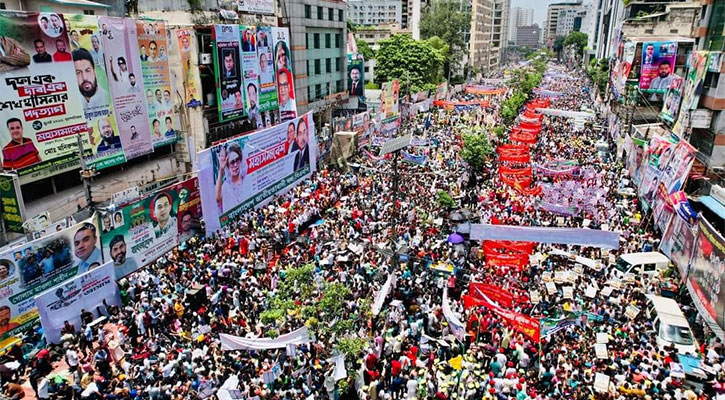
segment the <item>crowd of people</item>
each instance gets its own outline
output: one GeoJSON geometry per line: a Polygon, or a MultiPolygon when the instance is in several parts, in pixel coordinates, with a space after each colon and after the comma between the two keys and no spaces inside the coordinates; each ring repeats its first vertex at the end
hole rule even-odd
{"type": "MultiPolygon", "coordinates": [[[[595,188],[603,197],[567,216],[540,208],[541,197],[521,194],[498,179],[495,156],[481,171],[471,170],[461,158],[462,131],[484,131],[494,148],[509,141],[491,131],[501,120],[497,100],[490,107],[430,111],[418,115],[402,128],[430,141],[409,151],[427,158],[425,165],[401,163],[399,190],[394,193],[390,160],[360,156],[351,172],[325,168],[266,206],[246,213],[210,237],[195,237],[147,267],[119,282],[123,307],[102,307],[109,323],[93,326],[92,315],[83,315],[83,326],[65,325],[62,345],[45,350],[26,365],[16,349],[10,355],[22,364],[15,374],[1,374],[7,396],[19,399],[18,377],[25,376],[39,398],[74,399],[290,399],[524,399],[603,398],[700,399],[722,396],[723,345],[719,339],[705,338],[696,354],[712,373],[697,387],[671,371],[679,356],[675,348],[658,346],[644,311],[632,316],[630,305],[642,310],[646,294],[660,292],[657,280],[620,281],[606,265],[610,256],[657,247],[657,234],[640,222],[637,198],[628,198],[617,190],[630,185],[621,163],[605,161],[594,147],[597,140],[609,140],[606,130],[561,117],[544,117],[542,131],[530,152],[535,166],[555,160],[575,160],[586,174],[538,177],[535,184],[560,188],[568,180],[583,188],[595,188]],[[593,247],[536,245],[524,269],[488,264],[481,243],[468,240],[458,244],[446,240],[459,226],[439,199],[440,192],[448,193],[467,222],[535,226],[587,227],[621,231],[620,249],[608,251],[593,247]],[[486,283],[515,295],[511,311],[550,323],[555,329],[541,329],[541,337],[528,336],[488,307],[468,307],[464,302],[471,282],[486,283]],[[310,340],[281,348],[230,350],[219,344],[220,333],[246,338],[275,338],[303,327],[310,329],[310,340]],[[611,377],[604,390],[594,390],[597,372],[611,377]],[[604,358],[594,349],[605,333],[608,355],[604,358]],[[575,262],[574,255],[598,261],[586,266],[575,262]],[[456,319],[465,325],[462,335],[455,325],[456,319]]],[[[566,110],[596,109],[592,96],[577,84],[589,80],[580,72],[551,64],[540,87],[559,94],[551,98],[551,107],[566,110]]]]}

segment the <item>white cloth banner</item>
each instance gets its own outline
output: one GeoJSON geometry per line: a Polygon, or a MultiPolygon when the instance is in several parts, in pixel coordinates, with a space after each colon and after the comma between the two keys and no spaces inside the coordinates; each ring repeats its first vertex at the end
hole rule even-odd
{"type": "Polygon", "coordinates": [[[566,244],[597,247],[615,249],[619,249],[619,233],[592,229],[568,228],[557,228],[526,226],[496,225],[483,224],[471,224],[470,236],[471,240],[502,240],[523,241],[558,244],[566,244]]]}
{"type": "Polygon", "coordinates": [[[260,350],[284,348],[289,344],[302,344],[312,342],[307,327],[302,327],[292,332],[273,338],[245,338],[237,336],[225,334],[219,334],[220,340],[222,346],[222,350],[260,350]]]}
{"type": "Polygon", "coordinates": [[[327,362],[335,365],[333,373],[333,377],[335,381],[340,381],[338,380],[346,379],[348,375],[346,370],[345,363],[344,355],[341,354],[327,360],[327,362]]]}
{"type": "Polygon", "coordinates": [[[570,118],[590,120],[594,119],[595,117],[594,113],[585,112],[571,111],[558,109],[546,108],[537,108],[536,110],[546,115],[559,116],[570,118]]]}
{"type": "Polygon", "coordinates": [[[395,283],[395,273],[389,273],[387,278],[380,290],[376,295],[372,308],[373,315],[377,316],[380,312],[387,296],[390,292],[395,283]]]}
{"type": "MultiPolygon", "coordinates": [[[[577,263],[581,264],[593,269],[598,270],[602,268],[601,262],[593,259],[583,257],[576,255],[574,259],[577,263]]],[[[557,249],[553,249],[548,253],[552,255],[562,256],[570,258],[571,254],[567,252],[557,249]]]]}
{"type": "Polygon", "coordinates": [[[96,318],[101,316],[95,314],[96,308],[103,305],[103,301],[106,300],[106,304],[120,306],[121,302],[115,279],[114,265],[111,261],[102,266],[94,269],[65,281],[49,290],[35,297],[35,302],[38,309],[45,336],[48,341],[55,344],[59,343],[61,338],[61,330],[66,320],[73,324],[77,330],[81,328],[80,310],[84,309],[93,313],[96,318]]]}
{"type": "Polygon", "coordinates": [[[448,299],[448,287],[445,287],[443,292],[442,307],[444,316],[451,328],[452,333],[456,336],[457,339],[463,341],[465,334],[465,326],[455,315],[452,311],[448,299]]]}

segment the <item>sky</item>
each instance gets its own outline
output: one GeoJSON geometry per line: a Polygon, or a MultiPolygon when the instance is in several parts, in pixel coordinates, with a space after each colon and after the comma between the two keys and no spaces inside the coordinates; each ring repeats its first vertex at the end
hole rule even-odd
{"type": "Polygon", "coordinates": [[[511,0],[511,8],[515,7],[530,8],[534,9],[534,23],[538,24],[540,27],[544,24],[546,17],[547,8],[550,3],[554,2],[554,0],[511,0]]]}

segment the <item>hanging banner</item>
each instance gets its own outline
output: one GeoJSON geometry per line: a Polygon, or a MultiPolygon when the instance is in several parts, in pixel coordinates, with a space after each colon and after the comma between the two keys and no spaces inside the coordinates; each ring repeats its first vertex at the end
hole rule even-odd
{"type": "Polygon", "coordinates": [[[239,2],[238,7],[238,11],[245,13],[254,14],[264,14],[275,15],[275,0],[243,0],[239,2]]]}
{"type": "Polygon", "coordinates": [[[0,294],[0,335],[2,339],[26,331],[38,316],[34,298],[39,294],[77,275],[101,266],[102,260],[98,231],[94,217],[67,229],[55,232],[17,247],[12,248],[0,253],[0,284],[3,288],[0,294]]]}
{"type": "Polygon", "coordinates": [[[245,111],[250,121],[254,121],[258,129],[264,126],[259,106],[259,83],[260,67],[257,54],[257,45],[256,28],[253,26],[240,26],[242,52],[241,53],[243,81],[243,86],[245,102],[245,111]]]}
{"type": "Polygon", "coordinates": [[[514,312],[497,305],[494,301],[484,294],[481,294],[481,299],[466,295],[462,296],[463,302],[466,309],[480,306],[485,307],[500,317],[515,330],[523,334],[538,344],[540,340],[540,323],[539,319],[527,315],[514,312]]]}
{"type": "Polygon", "coordinates": [[[725,324],[725,293],[722,289],[724,276],[723,271],[723,263],[725,259],[725,239],[701,214],[698,223],[699,228],[695,250],[687,281],[692,296],[698,298],[695,304],[699,303],[703,306],[698,308],[705,317],[715,321],[722,328],[725,324]]]}
{"type": "Polygon", "coordinates": [[[672,142],[676,138],[656,136],[651,139],[646,151],[646,155],[644,161],[644,173],[642,181],[639,187],[639,195],[644,202],[651,206],[657,184],[662,171],[669,162],[676,148],[677,144],[672,142]]]}
{"type": "Polygon", "coordinates": [[[361,57],[349,60],[347,69],[348,75],[348,88],[349,96],[355,96],[359,97],[364,96],[365,84],[363,61],[361,57]]]}
{"type": "Polygon", "coordinates": [[[680,104],[682,93],[683,78],[673,74],[673,77],[667,90],[665,96],[662,109],[660,114],[661,118],[671,123],[676,122],[680,108],[680,104]]]}
{"type": "Polygon", "coordinates": [[[689,55],[688,64],[689,67],[682,97],[682,101],[681,112],[673,129],[673,133],[683,136],[689,124],[690,110],[696,110],[697,108],[702,90],[703,81],[706,75],[709,65],[709,52],[705,51],[694,51],[689,55]]]}
{"type": "Polygon", "coordinates": [[[642,92],[664,93],[669,87],[674,75],[675,60],[677,53],[677,42],[670,41],[664,42],[644,42],[642,48],[642,61],[639,87],[642,92]]]}
{"type": "Polygon", "coordinates": [[[469,294],[476,299],[484,299],[486,296],[500,305],[507,308],[511,308],[514,302],[514,298],[513,294],[498,286],[479,282],[471,282],[469,285],[469,294]]]}
{"type": "Polygon", "coordinates": [[[87,310],[93,313],[95,318],[103,316],[96,313],[100,307],[117,306],[122,306],[119,292],[115,280],[112,263],[108,262],[102,266],[70,279],[35,297],[35,303],[40,317],[44,335],[48,342],[55,344],[61,343],[62,330],[66,321],[70,322],[78,332],[82,327],[80,316],[80,310],[87,310]]]}
{"type": "Polygon", "coordinates": [[[192,61],[192,56],[197,54],[195,31],[189,28],[180,28],[175,30],[176,34],[181,62],[184,83],[185,97],[185,103],[188,108],[197,107],[202,105],[200,94],[196,85],[197,75],[196,69],[192,61]]]}
{"type": "Polygon", "coordinates": [[[287,121],[297,117],[297,112],[294,81],[294,72],[289,43],[289,28],[272,27],[272,33],[274,45],[274,60],[276,75],[278,95],[278,103],[281,121],[287,121]]]}
{"type": "Polygon", "coordinates": [[[177,136],[176,132],[180,125],[175,114],[171,89],[171,77],[168,56],[167,27],[164,21],[156,20],[137,20],[136,25],[138,36],[138,43],[149,122],[154,148],[166,145],[175,142],[177,136]]]}
{"type": "Polygon", "coordinates": [[[693,250],[695,246],[695,235],[693,231],[686,221],[679,217],[671,218],[671,222],[663,234],[660,246],[660,250],[663,254],[667,255],[678,268],[681,276],[687,276],[688,269],[693,250]]]}
{"type": "Polygon", "coordinates": [[[101,26],[101,40],[103,47],[106,70],[121,141],[126,159],[131,159],[153,152],[153,147],[148,112],[146,103],[144,82],[140,60],[137,34],[135,21],[131,19],[108,17],[99,17],[99,22],[101,26]]]}
{"type": "Polygon", "coordinates": [[[241,53],[239,25],[214,25],[213,37],[216,48],[214,52],[214,70],[217,83],[217,104],[220,122],[223,122],[240,118],[244,115],[244,103],[242,89],[243,81],[242,70],[240,65],[241,53]]]}
{"type": "Polygon", "coordinates": [[[399,80],[395,80],[390,82],[386,82],[382,84],[381,99],[379,114],[381,114],[381,119],[384,120],[396,117],[399,113],[399,80]]]}
{"type": "Polygon", "coordinates": [[[62,14],[52,13],[1,12],[0,17],[0,45],[3,55],[0,71],[0,92],[4,93],[0,107],[0,146],[2,150],[2,167],[7,170],[17,170],[22,184],[30,182],[63,172],[78,166],[78,134],[87,141],[87,127],[81,104],[81,96],[78,90],[64,18],[62,14]]]}
{"type": "Polygon", "coordinates": [[[473,240],[502,240],[525,241],[543,243],[566,244],[618,249],[619,245],[619,233],[592,229],[566,228],[554,228],[523,226],[497,225],[483,224],[471,224],[470,238],[473,240]]]}
{"type": "Polygon", "coordinates": [[[272,28],[264,26],[257,26],[257,54],[259,66],[259,99],[258,106],[260,111],[264,113],[272,110],[276,110],[279,107],[277,99],[277,87],[275,81],[275,75],[273,49],[273,43],[272,28]]]}
{"type": "Polygon", "coordinates": [[[311,112],[299,118],[216,145],[199,153],[199,174],[201,197],[207,234],[211,234],[224,226],[235,217],[299,183],[316,170],[317,148],[314,123],[311,112]]]}
{"type": "Polygon", "coordinates": [[[25,209],[19,182],[18,177],[14,174],[0,174],[0,215],[2,215],[2,219],[0,223],[3,223],[5,232],[24,233],[23,223],[25,220],[25,209]]]}
{"type": "Polygon", "coordinates": [[[82,97],[83,108],[88,127],[88,137],[89,145],[83,147],[87,165],[98,170],[120,164],[126,161],[122,146],[111,97],[104,62],[104,55],[98,18],[94,16],[76,14],[78,15],[67,15],[69,25],[73,63],[78,81],[77,87],[82,97]]]}
{"type": "Polygon", "coordinates": [[[685,140],[680,140],[675,149],[670,161],[665,168],[662,174],[661,180],[667,188],[667,192],[670,194],[683,189],[684,183],[694,162],[697,154],[697,150],[685,140]]]}
{"type": "Polygon", "coordinates": [[[101,214],[102,246],[105,260],[112,260],[116,279],[119,279],[149,264],[195,234],[200,227],[201,211],[198,178],[193,178],[162,189],[154,194],[134,203],[129,204],[114,212],[101,214]]]}
{"type": "Polygon", "coordinates": [[[619,98],[624,95],[626,83],[628,77],[631,71],[632,63],[633,62],[637,44],[636,42],[627,42],[623,44],[623,53],[617,63],[611,74],[612,80],[612,90],[617,98],[619,98]]]}

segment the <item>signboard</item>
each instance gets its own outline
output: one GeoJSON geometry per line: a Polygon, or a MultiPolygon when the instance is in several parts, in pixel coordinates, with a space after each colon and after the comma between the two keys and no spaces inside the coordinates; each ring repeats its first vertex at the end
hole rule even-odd
{"type": "Polygon", "coordinates": [[[34,297],[43,292],[77,275],[101,266],[102,260],[98,230],[93,221],[95,217],[81,223],[0,253],[0,284],[4,288],[0,293],[0,335],[3,339],[24,331],[38,316],[34,297]]]}
{"type": "Polygon", "coordinates": [[[154,148],[175,142],[180,124],[174,112],[174,107],[171,89],[171,77],[168,56],[167,28],[164,21],[156,20],[136,20],[136,27],[138,34],[138,46],[149,121],[149,125],[154,148]]]}
{"type": "Polygon", "coordinates": [[[136,23],[133,19],[105,17],[99,17],[102,43],[105,54],[105,65],[120,137],[126,159],[132,159],[152,152],[153,148],[146,100],[144,96],[145,91],[140,62],[136,23]]]}
{"type": "Polygon", "coordinates": [[[217,84],[217,104],[220,122],[238,119],[244,115],[244,105],[242,88],[243,82],[242,69],[240,64],[241,54],[239,25],[214,25],[213,36],[215,45],[214,58],[214,68],[217,84]]]}
{"type": "Polygon", "coordinates": [[[4,230],[7,232],[24,233],[23,223],[25,219],[25,209],[19,182],[18,177],[13,174],[0,174],[0,212],[4,226],[4,230]]]}
{"type": "Polygon", "coordinates": [[[250,121],[255,121],[257,128],[261,128],[263,124],[259,106],[259,97],[260,67],[257,52],[257,41],[256,30],[254,26],[240,26],[242,38],[241,57],[245,104],[245,111],[250,121]]]}
{"type": "MultiPolygon", "coordinates": [[[[257,29],[257,54],[259,66],[259,100],[258,105],[261,112],[267,112],[278,109],[277,92],[274,64],[272,28],[270,27],[258,26],[257,29]]],[[[263,118],[266,122],[267,118],[263,118]]]]}
{"type": "Polygon", "coordinates": [[[410,141],[412,136],[410,134],[405,136],[391,139],[385,142],[381,147],[379,155],[382,156],[386,154],[394,152],[407,147],[410,145],[410,141]]]}
{"type": "Polygon", "coordinates": [[[195,30],[188,28],[180,28],[175,30],[178,43],[179,53],[182,68],[185,96],[185,103],[187,107],[195,107],[203,105],[200,99],[199,91],[196,85],[197,75],[198,71],[192,62],[192,57],[198,53],[196,46],[196,41],[195,30]]]}
{"type": "Polygon", "coordinates": [[[121,306],[121,300],[114,276],[112,263],[108,262],[102,266],[70,279],[35,297],[35,302],[41,321],[45,338],[51,343],[58,344],[61,340],[61,334],[65,321],[70,322],[78,332],[82,326],[80,315],[80,310],[84,309],[93,313],[95,317],[101,317],[95,313],[100,306],[109,305],[121,306]]]}
{"type": "Polygon", "coordinates": [[[642,48],[642,61],[639,85],[640,90],[644,92],[663,93],[668,89],[674,76],[675,62],[677,51],[677,42],[671,41],[664,41],[660,42],[644,42],[642,48]]]}
{"type": "Polygon", "coordinates": [[[0,146],[2,150],[2,167],[7,170],[17,170],[22,183],[30,182],[78,167],[78,148],[77,135],[86,135],[87,127],[81,104],[81,96],[78,90],[64,16],[53,12],[37,13],[15,12],[3,12],[0,16],[0,46],[4,54],[11,54],[4,58],[0,70],[0,92],[4,95],[0,107],[0,146]]]}
{"type": "Polygon", "coordinates": [[[317,148],[315,129],[311,112],[302,116],[275,126],[227,141],[200,152],[198,157],[200,190],[207,235],[211,234],[224,226],[235,217],[297,184],[316,170],[317,148]]]}
{"type": "Polygon", "coordinates": [[[126,203],[135,199],[139,197],[140,195],[138,186],[132,186],[134,187],[127,188],[120,192],[113,193],[112,198],[112,203],[118,205],[126,203]]]}
{"type": "Polygon", "coordinates": [[[294,81],[294,73],[289,42],[289,28],[272,27],[272,34],[274,45],[274,61],[276,76],[280,117],[281,121],[287,121],[297,117],[297,112],[294,81]]]}
{"type": "Polygon", "coordinates": [[[246,13],[255,14],[268,14],[272,15],[275,14],[275,4],[274,0],[239,0],[238,11],[246,13]]]}
{"type": "Polygon", "coordinates": [[[154,261],[183,241],[193,236],[200,226],[201,210],[198,182],[198,178],[193,178],[162,189],[154,194],[128,205],[116,212],[100,214],[104,260],[112,260],[116,278],[119,279],[154,261]]]}
{"type": "Polygon", "coordinates": [[[79,92],[82,97],[82,104],[88,127],[88,146],[84,145],[84,155],[88,166],[102,169],[120,164],[126,161],[121,142],[108,83],[108,79],[104,63],[104,53],[97,16],[79,15],[67,15],[70,33],[70,43],[75,71],[78,78],[78,84],[74,86],[79,92]]]}

